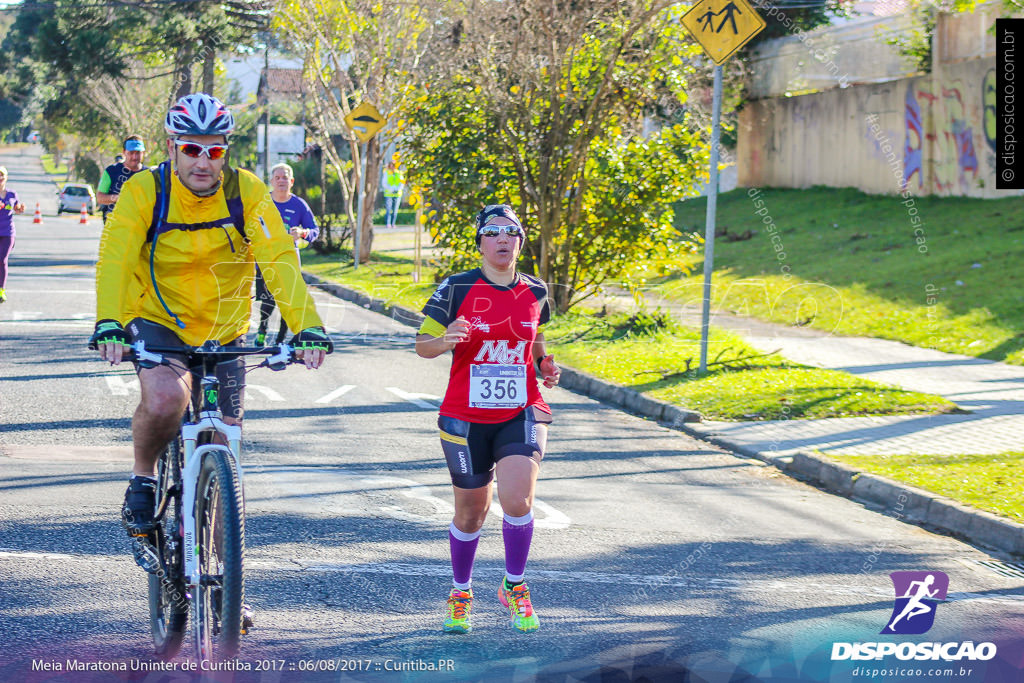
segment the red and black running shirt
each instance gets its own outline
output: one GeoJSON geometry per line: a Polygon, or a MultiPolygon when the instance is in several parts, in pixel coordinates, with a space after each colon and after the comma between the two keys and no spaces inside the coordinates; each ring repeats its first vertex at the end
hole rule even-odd
{"type": "Polygon", "coordinates": [[[443,336],[448,325],[462,315],[470,324],[469,340],[455,345],[448,387],[440,409],[441,415],[478,423],[492,424],[510,420],[529,405],[550,413],[550,409],[540,394],[532,350],[539,328],[550,319],[547,285],[540,279],[518,272],[512,285],[504,286],[490,282],[479,268],[447,277],[438,287],[422,310],[426,318],[418,332],[436,337],[443,336]]]}

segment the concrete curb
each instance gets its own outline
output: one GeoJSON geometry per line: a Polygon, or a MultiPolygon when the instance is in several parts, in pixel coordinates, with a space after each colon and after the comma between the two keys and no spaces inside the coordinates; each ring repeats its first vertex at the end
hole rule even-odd
{"type": "Polygon", "coordinates": [[[690,435],[743,455],[761,460],[796,478],[829,492],[863,503],[887,516],[959,538],[972,544],[1018,556],[1024,556],[1024,526],[984,511],[971,508],[955,501],[878,475],[862,472],[820,454],[801,451],[782,455],[771,452],[760,452],[719,437],[704,425],[672,425],[690,435]]]}
{"type": "MultiPolygon", "coordinates": [[[[826,491],[861,502],[892,518],[946,533],[976,545],[1024,557],[1024,526],[986,512],[967,507],[955,501],[876,475],[862,472],[818,454],[803,451],[782,455],[772,452],[761,452],[717,436],[700,422],[699,413],[647,397],[634,390],[610,383],[577,370],[562,366],[561,387],[653,420],[740,455],[760,460],[795,478],[808,482],[826,491]]],[[[418,328],[424,318],[420,312],[388,303],[347,287],[326,281],[303,271],[304,281],[335,296],[389,317],[402,324],[418,328]]]]}

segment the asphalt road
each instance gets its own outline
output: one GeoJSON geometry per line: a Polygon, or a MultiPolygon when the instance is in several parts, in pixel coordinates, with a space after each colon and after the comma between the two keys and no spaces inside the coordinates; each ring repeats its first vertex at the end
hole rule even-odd
{"type": "MultiPolygon", "coordinates": [[[[422,360],[413,353],[411,329],[318,292],[315,298],[339,349],[321,371],[253,372],[246,398],[247,598],[256,610],[256,628],[244,639],[240,670],[209,673],[217,681],[424,680],[692,680],[851,681],[858,666],[911,668],[876,680],[917,680],[916,668],[941,670],[935,681],[1011,681],[1024,677],[1024,575],[1015,575],[990,554],[891,518],[900,503],[877,512],[795,482],[767,467],[560,389],[545,391],[556,417],[538,491],[537,528],[527,573],[542,626],[537,633],[514,632],[494,595],[503,570],[499,514],[492,514],[483,533],[475,575],[474,632],[462,637],[440,632],[449,575],[446,534],[453,507],[435,427],[436,406],[447,379],[447,359],[422,360]],[[945,572],[951,595],[936,608],[934,625],[926,635],[880,636],[894,607],[891,571],[945,572]],[[988,662],[830,661],[834,642],[948,642],[995,642],[999,653],[988,662]]],[[[165,671],[130,671],[153,666],[146,600],[146,574],[133,563],[117,514],[130,464],[129,418],[139,395],[129,368],[104,366],[85,346],[94,313],[93,274],[101,222],[48,215],[41,226],[30,223],[35,201],[52,200],[54,191],[29,153],[0,154],[30,211],[19,219],[6,304],[0,305],[0,681],[188,681],[190,647],[165,671]],[[125,671],[71,671],[75,667],[129,668],[125,671]]]]}

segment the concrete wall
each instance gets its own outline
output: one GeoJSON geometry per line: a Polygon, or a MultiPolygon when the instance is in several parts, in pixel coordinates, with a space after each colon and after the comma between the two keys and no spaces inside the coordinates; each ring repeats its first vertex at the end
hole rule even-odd
{"type": "Polygon", "coordinates": [[[878,84],[862,85],[796,97],[767,99],[749,103],[740,114],[737,159],[740,186],[808,187],[815,185],[854,187],[870,193],[894,194],[900,191],[903,177],[912,193],[985,197],[1007,196],[1007,191],[996,192],[994,147],[995,59],[985,58],[942,64],[932,74],[878,84]]]}
{"type": "Polygon", "coordinates": [[[881,82],[914,75],[918,70],[912,61],[900,55],[895,47],[887,44],[886,40],[906,33],[916,27],[911,16],[874,17],[766,41],[752,49],[748,60],[749,72],[747,91],[751,99],[796,95],[859,84],[881,82]]]}

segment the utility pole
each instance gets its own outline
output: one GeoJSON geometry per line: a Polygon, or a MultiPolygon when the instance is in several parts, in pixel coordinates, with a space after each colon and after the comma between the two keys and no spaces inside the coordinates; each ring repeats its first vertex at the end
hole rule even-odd
{"type": "Polygon", "coordinates": [[[268,36],[265,47],[264,56],[264,80],[265,84],[264,95],[264,115],[263,156],[262,161],[264,182],[269,184],[269,145],[270,91],[269,68],[269,51],[270,41],[268,36]]]}
{"type": "Polygon", "coordinates": [[[716,65],[714,69],[713,102],[710,172],[706,220],[704,254],[704,270],[701,331],[699,374],[707,374],[708,343],[710,323],[711,292],[716,224],[716,216],[719,176],[718,167],[719,161],[720,117],[722,90],[722,66],[716,65]]]}

